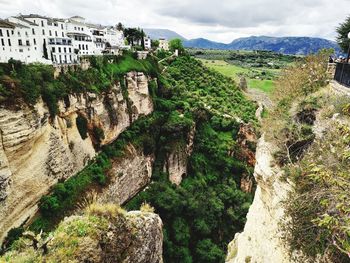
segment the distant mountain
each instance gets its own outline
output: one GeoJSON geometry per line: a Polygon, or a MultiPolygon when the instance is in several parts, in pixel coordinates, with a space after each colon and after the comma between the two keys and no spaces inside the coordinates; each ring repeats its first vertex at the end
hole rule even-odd
{"type": "Polygon", "coordinates": [[[256,36],[251,36],[253,37],[241,38],[235,40],[229,44],[217,43],[203,38],[184,41],[184,46],[187,47],[213,49],[238,50],[267,50],[286,54],[303,55],[314,53],[323,48],[331,48],[335,49],[338,54],[340,52],[340,48],[336,42],[325,39],[320,38],[304,37],[278,37],[256,36]]]}
{"type": "Polygon", "coordinates": [[[227,45],[222,43],[211,41],[203,38],[199,38],[197,39],[187,40],[183,42],[184,46],[187,47],[191,47],[207,49],[227,49],[227,45]]]}
{"type": "Polygon", "coordinates": [[[176,38],[178,38],[184,41],[186,41],[188,40],[176,32],[166,29],[157,29],[147,28],[149,29],[144,29],[144,31],[146,34],[146,35],[150,36],[151,39],[155,39],[164,38],[170,40],[176,38]]]}

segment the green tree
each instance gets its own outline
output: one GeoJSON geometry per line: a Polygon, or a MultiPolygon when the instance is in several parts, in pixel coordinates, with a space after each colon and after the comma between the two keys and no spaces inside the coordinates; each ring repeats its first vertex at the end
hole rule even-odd
{"type": "Polygon", "coordinates": [[[124,27],[122,23],[120,21],[116,26],[117,30],[122,31],[124,30],[124,27]]]}
{"type": "Polygon", "coordinates": [[[153,49],[157,49],[159,46],[159,40],[152,40],[151,42],[151,46],[153,49]]]}
{"type": "Polygon", "coordinates": [[[340,24],[339,25],[336,30],[338,35],[337,36],[337,42],[343,51],[347,53],[350,45],[350,40],[348,37],[348,35],[350,31],[350,16],[348,16],[344,22],[340,24]]]}
{"type": "Polygon", "coordinates": [[[169,43],[170,52],[171,51],[173,52],[177,49],[178,50],[180,54],[184,52],[184,48],[182,42],[182,40],[177,38],[176,39],[172,39],[169,43]]]}
{"type": "Polygon", "coordinates": [[[225,257],[225,255],[223,251],[214,243],[209,239],[205,239],[198,242],[196,250],[197,262],[206,263],[212,263],[223,262],[225,257]]]}

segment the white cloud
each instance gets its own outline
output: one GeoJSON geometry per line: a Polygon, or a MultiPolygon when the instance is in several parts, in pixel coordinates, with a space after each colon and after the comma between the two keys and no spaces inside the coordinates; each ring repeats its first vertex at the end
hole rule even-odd
{"type": "Polygon", "coordinates": [[[164,0],[53,0],[0,0],[0,17],[4,18],[11,15],[34,13],[59,17],[67,17],[78,14],[85,17],[92,22],[104,24],[114,24],[120,21],[130,26],[166,28],[176,31],[188,38],[205,37],[215,41],[230,42],[235,38],[244,36],[257,35],[286,36],[315,36],[333,39],[335,35],[335,28],[349,13],[350,0],[339,0],[335,1],[325,0],[225,0],[218,1],[208,0],[174,0],[165,2],[164,0]]]}

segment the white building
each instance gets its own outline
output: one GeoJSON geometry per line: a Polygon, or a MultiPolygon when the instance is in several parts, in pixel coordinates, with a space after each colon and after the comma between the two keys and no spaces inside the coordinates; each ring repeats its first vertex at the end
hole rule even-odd
{"type": "Polygon", "coordinates": [[[146,50],[150,50],[152,48],[151,43],[151,38],[149,36],[145,36],[147,37],[144,37],[144,46],[146,50]]]}
{"type": "Polygon", "coordinates": [[[85,22],[85,19],[79,16],[75,16],[66,20],[66,28],[67,36],[71,38],[73,40],[73,44],[74,48],[78,54],[79,55],[95,55],[95,46],[92,40],[93,38],[92,34],[90,30],[85,22]]]}
{"type": "Polygon", "coordinates": [[[169,51],[169,42],[164,38],[160,38],[159,41],[159,49],[162,49],[166,51],[169,51]]]}
{"type": "Polygon", "coordinates": [[[63,19],[51,18],[34,14],[28,15],[21,15],[4,20],[0,20],[0,62],[6,62],[11,58],[27,63],[39,62],[44,63],[67,64],[79,62],[79,56],[96,55],[102,55],[108,46],[109,48],[118,49],[124,46],[124,37],[123,32],[113,27],[108,27],[97,25],[87,24],[84,18],[79,16],[75,16],[68,19],[63,19]]]}
{"type": "Polygon", "coordinates": [[[59,64],[66,63],[64,64],[77,63],[78,59],[73,47],[72,40],[67,36],[66,27],[66,22],[62,19],[50,18],[34,14],[29,15],[22,15],[16,18],[22,19],[24,21],[29,21],[35,24],[35,32],[38,38],[38,42],[39,48],[45,58],[50,59],[52,63],[59,64]]]}
{"type": "Polygon", "coordinates": [[[36,33],[36,27],[38,26],[32,24],[32,23],[13,18],[13,19],[5,21],[6,20],[0,20],[0,62],[6,62],[10,59],[20,60],[25,63],[39,62],[42,63],[50,63],[50,59],[45,59],[42,52],[42,48],[40,45],[40,37],[36,33]]]}

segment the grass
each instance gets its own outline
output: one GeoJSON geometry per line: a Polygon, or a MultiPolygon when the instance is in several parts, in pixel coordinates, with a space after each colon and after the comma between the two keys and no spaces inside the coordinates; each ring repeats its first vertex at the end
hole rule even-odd
{"type": "MultiPolygon", "coordinates": [[[[221,60],[214,60],[198,59],[206,66],[217,71],[226,76],[231,78],[238,83],[239,83],[240,76],[249,76],[253,69],[238,66],[236,65],[230,64],[225,61],[221,60]]],[[[273,80],[267,79],[261,79],[251,78],[247,77],[248,85],[251,88],[257,89],[269,94],[274,90],[275,84],[273,80]]],[[[279,70],[273,69],[268,69],[262,68],[260,69],[254,69],[255,72],[261,73],[266,71],[270,74],[277,75],[279,72],[279,70]]]]}
{"type": "Polygon", "coordinates": [[[264,92],[269,94],[274,90],[275,86],[275,82],[271,80],[263,80],[255,79],[252,79],[248,80],[248,85],[251,89],[252,88],[258,89],[264,92]]]}
{"type": "Polygon", "coordinates": [[[204,63],[204,65],[212,69],[216,70],[222,74],[233,79],[238,82],[239,80],[239,76],[240,74],[249,73],[249,69],[230,64],[225,61],[221,60],[214,60],[198,59],[204,63]]]}

